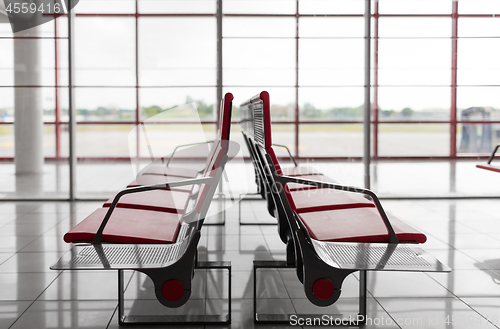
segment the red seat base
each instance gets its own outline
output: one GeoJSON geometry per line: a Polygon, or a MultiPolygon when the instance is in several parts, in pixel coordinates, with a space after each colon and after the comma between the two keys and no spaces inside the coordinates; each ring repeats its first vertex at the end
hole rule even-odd
{"type": "Polygon", "coordinates": [[[477,168],[483,169],[491,171],[498,172],[500,173],[500,167],[494,166],[490,164],[485,164],[487,165],[476,165],[477,168]]]}
{"type": "Polygon", "coordinates": [[[369,207],[375,207],[374,203],[362,196],[363,195],[348,192],[330,189],[315,189],[311,190],[307,190],[291,192],[290,194],[297,213],[320,211],[324,211],[338,209],[369,207]]]}
{"type": "MultiPolygon", "coordinates": [[[[302,213],[298,215],[302,220],[312,238],[322,241],[341,242],[376,243],[388,243],[389,241],[387,229],[384,222],[377,209],[371,208],[355,208],[351,209],[343,209],[327,211],[302,213]]],[[[426,241],[426,236],[417,230],[393,216],[389,215],[389,219],[400,242],[423,243],[426,241]]]]}
{"type": "MultiPolygon", "coordinates": [[[[180,226],[181,215],[169,213],[131,209],[115,208],[103,232],[102,241],[112,243],[125,243],[132,244],[143,243],[147,244],[166,243],[172,243],[176,242],[180,226]]],[[[63,236],[66,243],[76,242],[91,242],[107,212],[109,208],[99,208],[63,236]]]]}

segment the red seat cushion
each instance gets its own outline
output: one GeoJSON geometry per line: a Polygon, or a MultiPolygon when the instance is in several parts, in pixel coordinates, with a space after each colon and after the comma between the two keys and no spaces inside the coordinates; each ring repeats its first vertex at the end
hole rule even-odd
{"type": "MultiPolygon", "coordinates": [[[[127,188],[147,185],[151,185],[164,183],[184,180],[188,178],[176,176],[151,175],[142,175],[137,177],[137,179],[130,183],[127,188]]],[[[185,186],[181,186],[172,188],[173,191],[191,192],[194,186],[195,185],[187,185],[185,186]]]]}
{"type": "Polygon", "coordinates": [[[154,175],[175,176],[187,178],[195,178],[200,170],[193,169],[176,167],[156,166],[152,166],[144,171],[143,174],[146,175],[154,175]]]}
{"type": "MultiPolygon", "coordinates": [[[[316,212],[301,213],[299,216],[308,230],[311,237],[317,240],[323,241],[377,243],[388,243],[388,231],[377,209],[371,208],[356,208],[352,209],[344,209],[316,212]]],[[[412,227],[393,216],[387,215],[400,242],[412,242],[423,243],[427,240],[425,235],[412,227]]]]}
{"type": "Polygon", "coordinates": [[[321,175],[323,174],[319,171],[313,168],[305,166],[298,166],[296,167],[281,167],[281,169],[283,173],[283,175],[288,176],[294,176],[313,175],[321,175]]]}
{"type": "Polygon", "coordinates": [[[484,165],[478,165],[475,167],[488,170],[496,172],[500,172],[500,167],[491,165],[492,164],[488,164],[484,165]]]}
{"type": "MultiPolygon", "coordinates": [[[[287,186],[290,191],[295,191],[306,190],[315,189],[319,187],[309,185],[293,183],[287,183],[287,186]]],[[[336,183],[334,180],[326,176],[322,175],[309,175],[306,177],[298,177],[296,178],[301,178],[309,180],[313,180],[330,183],[336,183]]]]}
{"type": "MultiPolygon", "coordinates": [[[[155,190],[129,194],[122,196],[118,202],[117,207],[166,212],[177,213],[181,214],[184,213],[190,196],[190,193],[166,190],[155,190]]],[[[113,197],[104,203],[103,207],[109,207],[113,201],[113,197]]]]}
{"type": "Polygon", "coordinates": [[[290,192],[288,196],[292,209],[299,213],[340,209],[366,207],[376,207],[373,203],[360,194],[349,192],[323,188],[321,189],[315,189],[290,192]]]}
{"type": "MultiPolygon", "coordinates": [[[[103,232],[103,242],[118,243],[172,243],[176,242],[180,226],[181,215],[172,213],[150,211],[131,209],[115,208],[103,232]]],[[[108,209],[109,208],[99,208],[63,236],[66,243],[74,242],[90,242],[94,237],[108,209]]]]}

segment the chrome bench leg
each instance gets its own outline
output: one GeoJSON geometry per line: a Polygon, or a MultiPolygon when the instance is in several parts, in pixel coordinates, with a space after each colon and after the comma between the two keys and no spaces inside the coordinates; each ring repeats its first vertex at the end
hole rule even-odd
{"type": "Polygon", "coordinates": [[[123,270],[118,270],[118,317],[119,325],[142,325],[147,324],[156,325],[179,324],[231,324],[231,274],[231,266],[230,262],[224,261],[205,261],[203,262],[198,262],[194,269],[219,269],[228,271],[228,310],[227,314],[220,314],[180,315],[126,315],[124,311],[124,279],[123,270]]]}
{"type": "MultiPolygon", "coordinates": [[[[257,312],[257,269],[268,269],[272,268],[275,269],[284,268],[295,269],[295,266],[287,264],[287,261],[254,261],[253,272],[253,282],[254,286],[253,297],[253,304],[254,322],[260,324],[286,324],[291,325],[293,316],[308,318],[309,317],[317,317],[317,315],[307,314],[263,314],[257,312]]],[[[365,324],[367,311],[367,271],[359,271],[360,275],[359,282],[359,310],[358,315],[354,314],[350,315],[336,314],[332,314],[331,317],[340,319],[338,320],[349,321],[347,325],[354,326],[361,326],[365,324]]],[[[341,326],[345,326],[345,323],[339,322],[341,326]]]]}

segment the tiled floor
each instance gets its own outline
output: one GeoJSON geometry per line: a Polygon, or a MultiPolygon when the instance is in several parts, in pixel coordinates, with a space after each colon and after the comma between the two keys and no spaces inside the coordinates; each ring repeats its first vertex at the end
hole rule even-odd
{"type": "MultiPolygon", "coordinates": [[[[438,273],[434,274],[398,272],[369,273],[368,282],[369,297],[368,304],[369,328],[500,328],[500,201],[496,199],[475,200],[383,201],[385,209],[426,233],[429,239],[423,247],[453,269],[449,274],[438,273]]],[[[117,274],[112,271],[50,271],[49,266],[71,247],[61,240],[64,233],[101,204],[100,202],[25,202],[0,202],[0,328],[117,328],[117,274]]],[[[276,232],[276,226],[263,225],[243,226],[238,225],[238,207],[234,206],[226,210],[226,224],[222,226],[205,226],[199,248],[200,259],[232,261],[232,328],[269,328],[273,326],[254,325],[252,318],[252,297],[253,291],[252,260],[285,259],[284,247],[276,232]]],[[[314,307],[306,298],[293,270],[263,270],[258,278],[259,311],[310,314],[332,314],[338,312],[355,312],[357,308],[357,275],[348,276],[344,285],[342,297],[335,305],[327,308],[314,307]]],[[[195,275],[192,299],[186,306],[174,310],[162,308],[150,294],[151,282],[143,275],[126,271],[127,290],[125,312],[189,312],[195,314],[205,311],[210,314],[227,310],[227,274],[220,271],[201,271],[195,275]],[[208,303],[203,300],[205,296],[212,298],[208,303]]],[[[272,222],[263,201],[245,201],[242,205],[242,221],[272,222]]],[[[188,326],[184,328],[199,328],[203,326],[188,326]]]]}

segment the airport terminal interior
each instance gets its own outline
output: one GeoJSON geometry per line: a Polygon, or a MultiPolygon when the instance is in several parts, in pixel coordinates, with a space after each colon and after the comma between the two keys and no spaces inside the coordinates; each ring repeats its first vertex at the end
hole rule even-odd
{"type": "MultiPolygon", "coordinates": [[[[494,155],[500,140],[500,0],[36,0],[30,2],[53,9],[31,28],[18,28],[32,18],[17,21],[23,1],[0,2],[0,328],[16,329],[47,328],[299,328],[344,326],[364,328],[500,328],[500,150],[494,155]]],[[[27,7],[25,12],[40,15],[40,7],[27,7]]]]}

